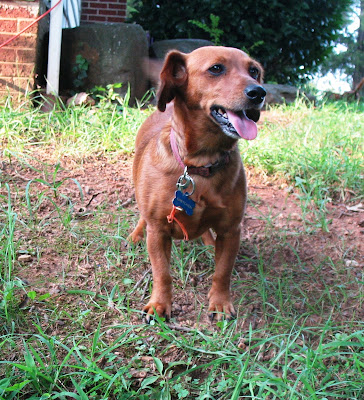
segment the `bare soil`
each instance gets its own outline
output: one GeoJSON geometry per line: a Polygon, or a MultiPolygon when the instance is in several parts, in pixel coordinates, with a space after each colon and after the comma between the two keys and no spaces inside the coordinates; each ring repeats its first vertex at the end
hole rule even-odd
{"type": "MultiPolygon", "coordinates": [[[[0,164],[2,180],[8,182],[12,197],[12,204],[25,228],[17,230],[16,239],[20,244],[17,250],[17,262],[13,274],[27,284],[28,291],[34,290],[39,294],[50,293],[53,306],[68,313],[49,326],[49,309],[38,304],[29,304],[23,296],[19,305],[24,311],[34,311],[35,306],[45,325],[55,334],[65,333],[79,309],[92,309],[92,302],[85,297],[69,290],[86,290],[105,295],[118,283],[121,291],[135,287],[127,301],[131,309],[140,310],[149,295],[150,266],[143,247],[133,250],[132,257],[129,245],[118,236],[117,225],[126,221],[130,225],[129,232],[137,220],[137,210],[131,178],[132,156],[112,160],[101,157],[75,162],[65,156],[61,161],[61,167],[56,176],[57,183],[64,180],[58,189],[60,196],[53,199],[51,192],[43,183],[29,180],[36,179],[52,180],[54,169],[49,154],[38,154],[31,166],[5,160],[0,164]],[[67,196],[73,204],[72,219],[61,224],[55,209],[55,203],[64,211],[69,203],[67,196]],[[31,230],[32,220],[26,205],[26,188],[27,184],[32,202],[35,224],[31,230]],[[107,263],[105,255],[110,247],[119,250],[118,256],[107,263]],[[92,233],[96,228],[105,233],[106,239],[101,243],[100,237],[92,233]],[[81,201],[78,188],[73,178],[81,185],[85,198],[81,201]],[[54,202],[38,197],[42,191],[54,202]],[[124,282],[126,276],[133,284],[124,282]]],[[[332,221],[327,232],[304,221],[312,219],[312,215],[303,215],[297,196],[287,183],[276,178],[259,175],[250,167],[247,171],[249,186],[249,202],[243,227],[242,241],[233,278],[234,301],[242,329],[262,327],[280,314],[309,315],[305,323],[314,326],[331,313],[335,321],[364,319],[362,303],[364,214],[359,206],[355,212],[355,202],[330,204],[327,219],[332,221]],[[280,283],[283,287],[278,296],[277,289],[280,283]],[[264,296],[262,282],[267,290],[264,296]]],[[[204,263],[213,256],[206,251],[190,268],[187,282],[183,282],[174,267],[173,272],[175,286],[172,322],[181,330],[212,324],[207,317],[207,296],[213,270],[204,263]]],[[[116,324],[124,320],[140,324],[140,312],[126,313],[110,306],[105,308],[102,315],[104,326],[116,324]]],[[[84,323],[84,329],[92,331],[99,322],[91,317],[84,323]]],[[[7,193],[3,185],[1,194],[7,193]]]]}

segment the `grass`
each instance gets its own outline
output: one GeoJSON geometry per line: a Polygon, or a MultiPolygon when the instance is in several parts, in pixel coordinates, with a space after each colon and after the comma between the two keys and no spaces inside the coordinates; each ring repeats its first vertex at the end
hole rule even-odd
{"type": "Polygon", "coordinates": [[[51,147],[55,160],[65,155],[76,159],[95,154],[100,155],[110,152],[131,153],[134,147],[135,133],[143,120],[150,114],[150,109],[144,110],[140,107],[136,108],[128,107],[121,99],[119,104],[114,105],[105,98],[96,108],[80,107],[67,108],[59,107],[57,111],[50,113],[40,113],[38,109],[30,109],[27,105],[14,108],[9,104],[1,110],[0,142],[2,147],[7,149],[5,155],[28,154],[42,147],[51,147]]]}
{"type": "Polygon", "coordinates": [[[313,209],[316,220],[325,231],[329,230],[325,220],[327,202],[345,200],[353,192],[360,195],[364,193],[363,166],[363,104],[332,103],[316,108],[297,101],[294,107],[284,106],[272,110],[276,115],[276,120],[271,121],[266,124],[260,134],[260,140],[252,143],[242,142],[242,152],[245,163],[254,167],[269,175],[279,174],[288,180],[293,186],[298,188],[300,193],[299,198],[304,213],[314,205],[313,209]]]}
{"type": "MultiPolygon", "coordinates": [[[[102,204],[91,212],[79,212],[84,193],[79,181],[64,174],[59,161],[66,159],[78,166],[102,156],[109,164],[132,153],[136,129],[152,109],[131,108],[121,100],[115,105],[104,98],[97,107],[58,109],[50,113],[41,113],[25,104],[16,108],[7,103],[0,113],[1,169],[0,210],[0,399],[266,399],[305,400],[362,399],[364,395],[364,325],[362,320],[364,275],[347,267],[331,253],[308,262],[304,257],[305,240],[330,229],[327,207],[330,202],[359,202],[362,198],[362,149],[364,126],[362,105],[328,104],[315,108],[299,102],[292,106],[274,108],[260,130],[258,141],[240,144],[244,162],[272,180],[285,180],[293,189],[308,229],[291,237],[285,228],[276,229],[272,216],[261,216],[267,220],[263,242],[252,242],[238,256],[233,282],[238,318],[231,322],[219,322],[217,327],[205,324],[206,300],[200,280],[208,286],[213,266],[213,254],[200,244],[174,243],[172,256],[175,291],[182,300],[192,300],[183,314],[191,314],[193,320],[180,325],[176,319],[169,324],[159,318],[149,326],[140,321],[140,301],[150,293],[149,264],[145,244],[135,247],[125,247],[126,238],[137,217],[134,211],[110,203],[102,204]],[[36,276],[36,283],[25,280],[29,266],[19,261],[19,255],[30,255],[44,273],[36,276]],[[59,265],[45,264],[45,259],[54,257],[59,265]],[[183,297],[192,292],[192,298],[183,297]]],[[[354,252],[342,241],[342,253],[354,252]]],[[[252,197],[251,202],[259,209],[261,200],[252,197]]]]}

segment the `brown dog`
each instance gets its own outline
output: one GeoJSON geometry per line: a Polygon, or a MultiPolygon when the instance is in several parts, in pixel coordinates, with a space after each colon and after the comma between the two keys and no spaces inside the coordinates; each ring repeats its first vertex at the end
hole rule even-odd
{"type": "Polygon", "coordinates": [[[153,291],[149,302],[144,308],[148,323],[154,312],[169,319],[171,313],[172,289],[170,270],[171,239],[194,239],[202,236],[204,244],[214,244],[216,265],[209,296],[209,311],[211,318],[216,312],[220,320],[224,312],[227,318],[233,317],[235,313],[230,294],[230,279],[240,242],[241,223],[245,208],[247,192],[246,180],[237,144],[238,138],[254,139],[257,133],[256,122],[259,117],[266,93],[261,85],[263,73],[261,65],[239,49],[220,47],[202,47],[187,55],[174,50],[167,54],[160,76],[161,84],[158,93],[158,110],[143,123],[136,138],[136,151],[133,169],[136,197],[141,217],[130,238],[135,243],[143,238],[145,228],[147,235],[147,246],[153,270],[153,291]],[[215,240],[211,230],[217,235],[215,240]]]}

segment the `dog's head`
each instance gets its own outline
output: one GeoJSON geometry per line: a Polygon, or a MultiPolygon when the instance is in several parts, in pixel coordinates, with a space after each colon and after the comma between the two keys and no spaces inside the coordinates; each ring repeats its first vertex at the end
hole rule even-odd
{"type": "Polygon", "coordinates": [[[173,100],[183,102],[189,110],[201,110],[228,136],[234,139],[242,138],[249,139],[255,139],[257,130],[255,124],[260,116],[260,111],[263,106],[266,92],[261,85],[263,78],[263,67],[241,50],[223,47],[202,47],[189,54],[185,54],[177,51],[172,51],[167,54],[160,76],[161,80],[158,96],[158,109],[163,112],[166,108],[166,104],[173,100]]]}

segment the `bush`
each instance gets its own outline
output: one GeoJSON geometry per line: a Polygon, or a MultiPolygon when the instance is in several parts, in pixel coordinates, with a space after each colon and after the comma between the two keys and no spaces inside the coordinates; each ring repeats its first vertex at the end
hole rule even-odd
{"type": "Polygon", "coordinates": [[[219,35],[219,41],[224,45],[243,49],[262,63],[266,71],[266,81],[281,83],[294,83],[306,81],[312,73],[316,72],[319,65],[332,50],[332,46],[338,32],[343,26],[345,22],[345,13],[349,10],[352,0],[304,0],[300,1],[292,0],[247,0],[240,2],[229,0],[193,0],[177,2],[170,0],[141,0],[134,3],[131,20],[142,25],[144,29],[148,30],[154,40],[181,38],[190,38],[213,39],[218,28],[224,32],[219,35]],[[216,28],[216,17],[219,17],[219,24],[216,28]],[[215,20],[215,27],[211,26],[215,20]]]}

